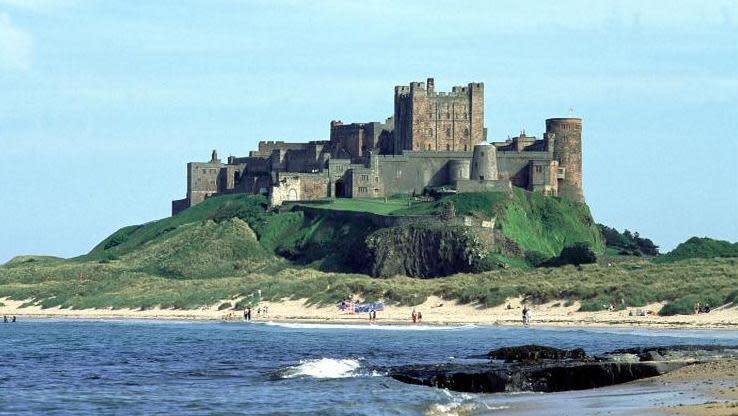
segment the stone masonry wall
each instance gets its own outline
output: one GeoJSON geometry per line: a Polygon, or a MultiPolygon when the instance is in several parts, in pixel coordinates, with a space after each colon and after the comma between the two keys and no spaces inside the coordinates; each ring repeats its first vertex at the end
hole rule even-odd
{"type": "Polygon", "coordinates": [[[464,87],[453,87],[452,91],[447,93],[436,93],[433,89],[433,79],[428,79],[428,89],[423,82],[412,82],[409,87],[395,87],[395,139],[400,149],[418,151],[471,151],[474,145],[484,141],[484,87],[482,83],[471,83],[464,87]]]}

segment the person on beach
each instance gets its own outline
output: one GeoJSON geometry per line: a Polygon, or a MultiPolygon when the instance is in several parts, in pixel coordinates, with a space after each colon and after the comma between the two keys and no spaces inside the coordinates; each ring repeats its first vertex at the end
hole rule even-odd
{"type": "Polygon", "coordinates": [[[417,313],[417,321],[418,323],[422,323],[422,314],[419,310],[417,313]]]}
{"type": "Polygon", "coordinates": [[[414,308],[411,314],[412,321],[413,323],[417,323],[417,314],[415,310],[414,308]]]}
{"type": "Polygon", "coordinates": [[[250,321],[251,319],[251,308],[249,304],[244,310],[244,320],[246,321],[250,321]]]}
{"type": "Polygon", "coordinates": [[[12,321],[11,322],[15,323],[16,321],[16,316],[12,316],[12,321]]]}
{"type": "Polygon", "coordinates": [[[527,327],[529,324],[529,310],[527,306],[528,305],[524,305],[522,312],[522,315],[523,325],[527,327]]]}
{"type": "Polygon", "coordinates": [[[4,323],[8,323],[8,319],[6,315],[4,315],[4,323]]]}

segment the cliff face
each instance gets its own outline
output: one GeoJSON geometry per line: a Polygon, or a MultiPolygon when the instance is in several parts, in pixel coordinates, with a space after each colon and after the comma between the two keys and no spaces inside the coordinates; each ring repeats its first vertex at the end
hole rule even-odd
{"type": "Polygon", "coordinates": [[[405,275],[413,277],[427,278],[451,275],[455,273],[483,271],[489,267],[487,256],[491,249],[503,252],[519,250],[514,243],[504,238],[493,230],[482,230],[459,226],[450,226],[441,223],[437,224],[416,224],[380,229],[369,235],[365,240],[367,257],[366,272],[371,275],[385,277],[397,275],[405,275]]]}

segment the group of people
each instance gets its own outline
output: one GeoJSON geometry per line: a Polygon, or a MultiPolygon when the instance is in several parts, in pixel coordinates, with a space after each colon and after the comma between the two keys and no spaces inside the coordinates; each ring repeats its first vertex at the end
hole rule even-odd
{"type": "Polygon", "coordinates": [[[413,309],[412,313],[411,314],[411,318],[413,323],[421,323],[422,321],[422,313],[413,309]]]}
{"type": "Polygon", "coordinates": [[[13,323],[16,322],[16,316],[12,316],[12,318],[10,321],[6,315],[4,315],[3,320],[4,318],[4,323],[13,322],[13,323]]]}
{"type": "Polygon", "coordinates": [[[370,323],[375,323],[377,314],[376,316],[377,311],[373,308],[372,307],[369,311],[369,319],[370,323]]]}
{"type": "Polygon", "coordinates": [[[694,313],[696,314],[705,313],[709,313],[711,310],[710,305],[706,303],[703,306],[700,302],[696,302],[694,306],[694,313]]]}
{"type": "MultiPolygon", "coordinates": [[[[256,311],[256,316],[259,317],[266,317],[269,311],[269,307],[265,305],[266,306],[260,307],[258,307],[256,311]]],[[[252,309],[251,305],[248,305],[244,308],[243,315],[245,321],[250,321],[252,318],[252,309]]]]}

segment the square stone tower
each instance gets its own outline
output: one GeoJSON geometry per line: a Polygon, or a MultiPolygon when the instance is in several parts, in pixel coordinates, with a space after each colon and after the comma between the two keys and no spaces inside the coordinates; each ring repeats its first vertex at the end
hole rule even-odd
{"type": "Polygon", "coordinates": [[[472,151],[475,144],[483,143],[485,139],[484,116],[484,83],[470,83],[466,86],[454,86],[451,92],[436,92],[434,88],[434,78],[428,78],[426,83],[420,82],[412,82],[407,86],[396,86],[394,95],[395,145],[394,153],[399,154],[404,150],[421,151],[472,151]]]}

